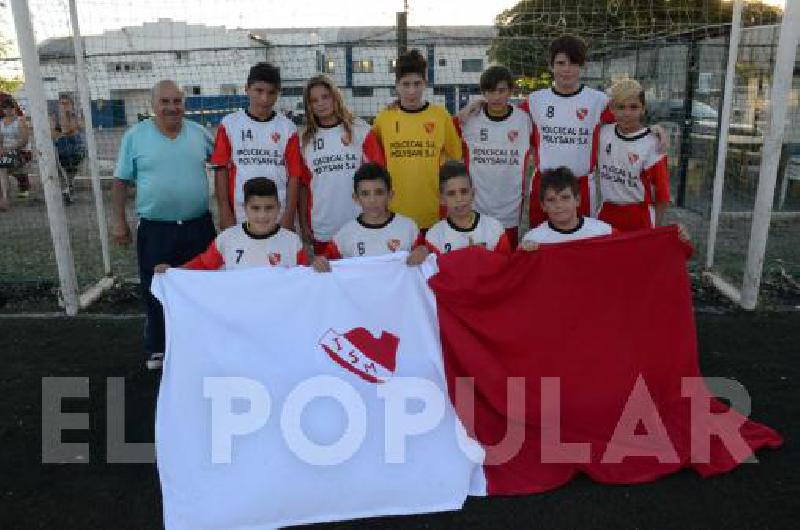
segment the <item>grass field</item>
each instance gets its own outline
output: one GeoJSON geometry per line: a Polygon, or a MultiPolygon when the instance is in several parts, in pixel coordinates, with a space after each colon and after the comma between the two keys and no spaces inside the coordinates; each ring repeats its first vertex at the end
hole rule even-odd
{"type": "MultiPolygon", "coordinates": [[[[135,317],[101,318],[86,316],[73,319],[0,318],[0,396],[0,438],[3,450],[0,459],[0,526],[4,529],[129,529],[144,530],[161,528],[160,490],[154,464],[105,464],[106,386],[107,377],[123,377],[126,385],[126,442],[152,442],[158,375],[144,370],[140,349],[141,320],[135,317]],[[92,452],[88,464],[41,464],[41,377],[90,377],[90,399],[67,399],[62,404],[63,412],[90,412],[90,431],[66,431],[62,437],[63,442],[89,442],[92,452]]],[[[754,399],[752,417],[780,431],[787,442],[782,449],[758,453],[759,464],[743,466],[730,474],[703,480],[693,472],[684,471],[651,484],[632,486],[606,486],[581,478],[554,492],[517,498],[471,498],[462,511],[425,516],[387,518],[319,526],[323,528],[621,528],[693,529],[698,528],[750,529],[755,528],[795,528],[798,512],[800,452],[798,448],[800,401],[797,385],[800,380],[800,311],[750,314],[734,311],[718,313],[704,311],[696,314],[703,375],[738,379],[754,399]]]]}

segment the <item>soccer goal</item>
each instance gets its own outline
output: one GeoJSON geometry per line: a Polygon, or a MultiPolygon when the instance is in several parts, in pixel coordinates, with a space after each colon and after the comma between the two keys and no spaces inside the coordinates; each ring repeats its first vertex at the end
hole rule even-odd
{"type": "Polygon", "coordinates": [[[7,44],[1,62],[2,91],[13,96],[30,124],[32,161],[24,167],[30,190],[27,195],[13,175],[9,177],[10,211],[0,213],[0,286],[12,299],[16,293],[58,293],[68,314],[74,314],[116,283],[133,284],[138,278],[135,246],[117,247],[108,238],[113,222],[110,188],[121,138],[127,128],[151,116],[150,90],[158,80],[173,79],[184,92],[186,117],[202,125],[213,136],[223,116],[248,105],[244,85],[249,67],[264,60],[280,68],[283,87],[276,107],[302,129],[306,120],[302,89],[309,78],[326,73],[341,90],[346,106],[368,123],[396,97],[394,83],[395,61],[400,50],[418,48],[427,60],[426,99],[455,113],[480,94],[479,80],[482,70],[495,63],[507,65],[518,78],[513,102],[521,102],[530,91],[551,85],[548,50],[550,40],[565,33],[581,36],[590,47],[581,82],[599,90],[624,77],[636,78],[645,89],[648,122],[661,124],[670,136],[669,157],[671,202],[668,220],[686,224],[696,245],[691,271],[748,309],[755,308],[759,293],[776,291],[783,302],[800,301],[800,85],[797,63],[798,2],[726,0],[511,0],[485,3],[483,19],[461,26],[442,13],[459,11],[461,2],[338,2],[323,8],[312,2],[284,3],[247,0],[11,0],[0,8],[7,44]]]}

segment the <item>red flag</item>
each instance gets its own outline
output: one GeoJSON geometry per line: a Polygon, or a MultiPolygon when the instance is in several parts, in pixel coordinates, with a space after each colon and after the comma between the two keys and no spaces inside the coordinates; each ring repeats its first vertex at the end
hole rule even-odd
{"type": "Polygon", "coordinates": [[[532,253],[519,252],[510,258],[475,248],[446,254],[439,259],[440,272],[429,281],[436,295],[442,343],[450,394],[467,428],[487,449],[486,473],[489,494],[524,494],[557,488],[581,471],[600,483],[645,483],[688,466],[704,476],[730,471],[760,447],[778,447],[783,439],[772,429],[748,420],[712,397],[700,378],[690,285],[685,265],[690,248],[679,241],[675,227],[543,247],[532,253]],[[474,378],[474,414],[456,394],[456,380],[465,377],[474,378]],[[507,437],[509,442],[496,451],[491,447],[507,437]]]}

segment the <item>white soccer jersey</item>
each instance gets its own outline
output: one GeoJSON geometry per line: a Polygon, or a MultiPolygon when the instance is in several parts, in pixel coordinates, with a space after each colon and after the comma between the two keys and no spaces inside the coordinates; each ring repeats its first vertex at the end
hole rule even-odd
{"type": "Polygon", "coordinates": [[[278,226],[275,230],[268,234],[262,235],[252,235],[243,223],[228,228],[219,234],[206,251],[194,258],[184,265],[185,268],[199,270],[235,269],[268,266],[292,267],[298,265],[306,265],[307,261],[301,240],[295,233],[278,226]]]}
{"type": "Polygon", "coordinates": [[[273,113],[271,117],[265,120],[260,120],[251,116],[246,110],[242,109],[224,117],[218,129],[211,163],[220,167],[228,167],[228,191],[237,222],[243,222],[245,218],[243,184],[254,177],[267,177],[273,180],[277,185],[282,214],[286,206],[288,180],[290,176],[299,178],[302,174],[302,164],[296,127],[293,122],[281,113],[273,113]]]}
{"type": "Polygon", "coordinates": [[[302,150],[304,165],[303,184],[309,188],[309,211],[304,213],[310,221],[315,240],[324,242],[330,241],[333,236],[344,224],[353,219],[360,213],[360,207],[352,200],[353,188],[353,174],[364,162],[375,162],[385,165],[383,152],[369,125],[361,119],[356,119],[353,124],[352,139],[348,140],[344,126],[340,124],[329,128],[320,127],[316,134],[302,150]]]}
{"type": "Polygon", "coordinates": [[[519,225],[522,202],[526,163],[531,146],[531,120],[529,114],[518,108],[511,108],[505,117],[491,117],[485,109],[477,116],[469,117],[461,126],[460,131],[464,145],[465,160],[475,189],[475,209],[479,212],[496,218],[508,229],[519,225]]]}
{"type": "Polygon", "coordinates": [[[502,224],[494,218],[476,212],[473,225],[467,229],[459,228],[448,219],[441,220],[428,230],[425,236],[426,245],[433,251],[440,254],[472,246],[484,246],[487,250],[510,253],[511,249],[502,224]]]}
{"type": "Polygon", "coordinates": [[[523,241],[532,242],[543,244],[563,242],[589,238],[611,234],[613,231],[612,227],[606,223],[590,217],[580,217],[578,226],[574,229],[565,231],[556,228],[548,220],[531,230],[524,236],[523,241]]]}
{"type": "Polygon", "coordinates": [[[327,253],[329,258],[372,256],[382,255],[402,250],[410,252],[419,239],[419,229],[414,221],[400,214],[392,213],[388,221],[379,225],[372,225],[365,223],[359,218],[351,220],[341,228],[334,237],[327,253]]]}
{"type": "Polygon", "coordinates": [[[657,202],[669,202],[668,170],[666,156],[658,152],[658,142],[648,127],[629,135],[622,135],[614,124],[602,126],[600,134],[598,162],[601,202],[608,202],[616,204],[643,204],[651,205],[657,202]]]}
{"type": "Polygon", "coordinates": [[[535,146],[535,165],[537,172],[564,166],[568,168],[578,177],[587,177],[590,203],[592,214],[596,211],[595,185],[592,173],[596,159],[596,138],[601,122],[612,122],[613,116],[608,108],[609,97],[603,92],[582,85],[577,91],[571,94],[562,94],[551,88],[537,90],[530,94],[522,106],[523,110],[528,110],[533,121],[533,139],[535,146]]]}

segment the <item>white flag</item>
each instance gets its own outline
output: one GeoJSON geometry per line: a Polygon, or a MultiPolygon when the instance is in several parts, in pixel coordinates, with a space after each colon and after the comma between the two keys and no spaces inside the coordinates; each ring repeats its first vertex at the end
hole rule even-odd
{"type": "Polygon", "coordinates": [[[156,435],[157,458],[162,490],[166,530],[250,530],[323,521],[459,509],[468,494],[485,494],[481,448],[465,436],[447,395],[434,301],[420,268],[406,266],[402,255],[337,262],[331,274],[317,274],[307,268],[265,268],[223,272],[170,271],[155,278],[152,289],[164,306],[167,334],[167,349],[157,408],[156,435]]]}

